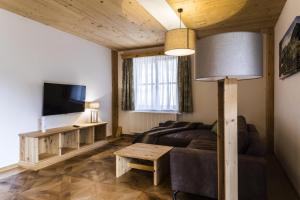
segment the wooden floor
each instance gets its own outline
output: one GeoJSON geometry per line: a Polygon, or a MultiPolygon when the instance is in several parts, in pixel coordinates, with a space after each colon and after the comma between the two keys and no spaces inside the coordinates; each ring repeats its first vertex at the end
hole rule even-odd
{"type": "MultiPolygon", "coordinates": [[[[171,199],[170,179],[166,179],[157,187],[153,186],[152,174],[151,173],[132,170],[128,173],[117,179],[115,177],[115,159],[113,152],[131,143],[129,138],[123,138],[91,152],[36,172],[30,171],[26,171],[6,178],[0,179],[0,199],[3,200],[160,200],[167,200],[171,199]]],[[[270,196],[269,200],[298,200],[297,196],[277,162],[273,157],[270,157],[268,174],[270,182],[268,189],[270,196]]],[[[179,200],[198,199],[204,200],[201,198],[179,193],[179,200]]]]}

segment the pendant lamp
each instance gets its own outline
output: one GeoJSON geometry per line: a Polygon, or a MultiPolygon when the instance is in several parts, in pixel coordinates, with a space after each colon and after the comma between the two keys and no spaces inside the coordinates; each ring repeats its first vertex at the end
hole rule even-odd
{"type": "Polygon", "coordinates": [[[187,28],[181,28],[181,24],[182,22],[181,18],[181,14],[183,11],[183,9],[179,7],[178,12],[180,16],[180,25],[178,29],[174,29],[167,31],[165,38],[165,53],[166,55],[179,56],[184,56],[191,55],[195,53],[195,47],[196,35],[194,30],[187,28]]]}

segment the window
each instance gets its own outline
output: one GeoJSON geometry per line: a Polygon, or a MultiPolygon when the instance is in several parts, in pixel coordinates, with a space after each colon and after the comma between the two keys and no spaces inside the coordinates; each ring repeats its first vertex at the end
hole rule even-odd
{"type": "Polygon", "coordinates": [[[177,71],[178,61],[177,57],[171,56],[153,56],[149,57],[134,58],[133,61],[134,90],[135,102],[135,110],[140,111],[159,111],[174,112],[178,110],[178,98],[177,75],[177,71]]]}

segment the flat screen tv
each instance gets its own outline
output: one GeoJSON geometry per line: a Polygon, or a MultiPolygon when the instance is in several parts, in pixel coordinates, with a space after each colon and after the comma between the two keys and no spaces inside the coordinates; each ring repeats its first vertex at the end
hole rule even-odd
{"type": "Polygon", "coordinates": [[[44,83],[43,107],[43,111],[42,115],[45,116],[51,115],[55,115],[71,113],[84,112],[85,108],[86,86],[76,85],[57,84],[49,83],[44,83]]]}

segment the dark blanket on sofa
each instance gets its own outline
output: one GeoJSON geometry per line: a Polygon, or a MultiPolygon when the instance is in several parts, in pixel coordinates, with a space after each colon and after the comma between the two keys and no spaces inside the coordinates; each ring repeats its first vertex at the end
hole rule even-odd
{"type": "Polygon", "coordinates": [[[184,122],[166,121],[168,122],[162,123],[157,127],[155,127],[150,130],[143,133],[137,135],[137,137],[134,141],[134,143],[140,142],[142,143],[155,144],[175,146],[180,147],[184,147],[189,144],[191,140],[195,139],[199,139],[199,138],[212,140],[216,141],[216,136],[210,131],[211,127],[210,125],[205,125],[199,122],[184,122]]]}

